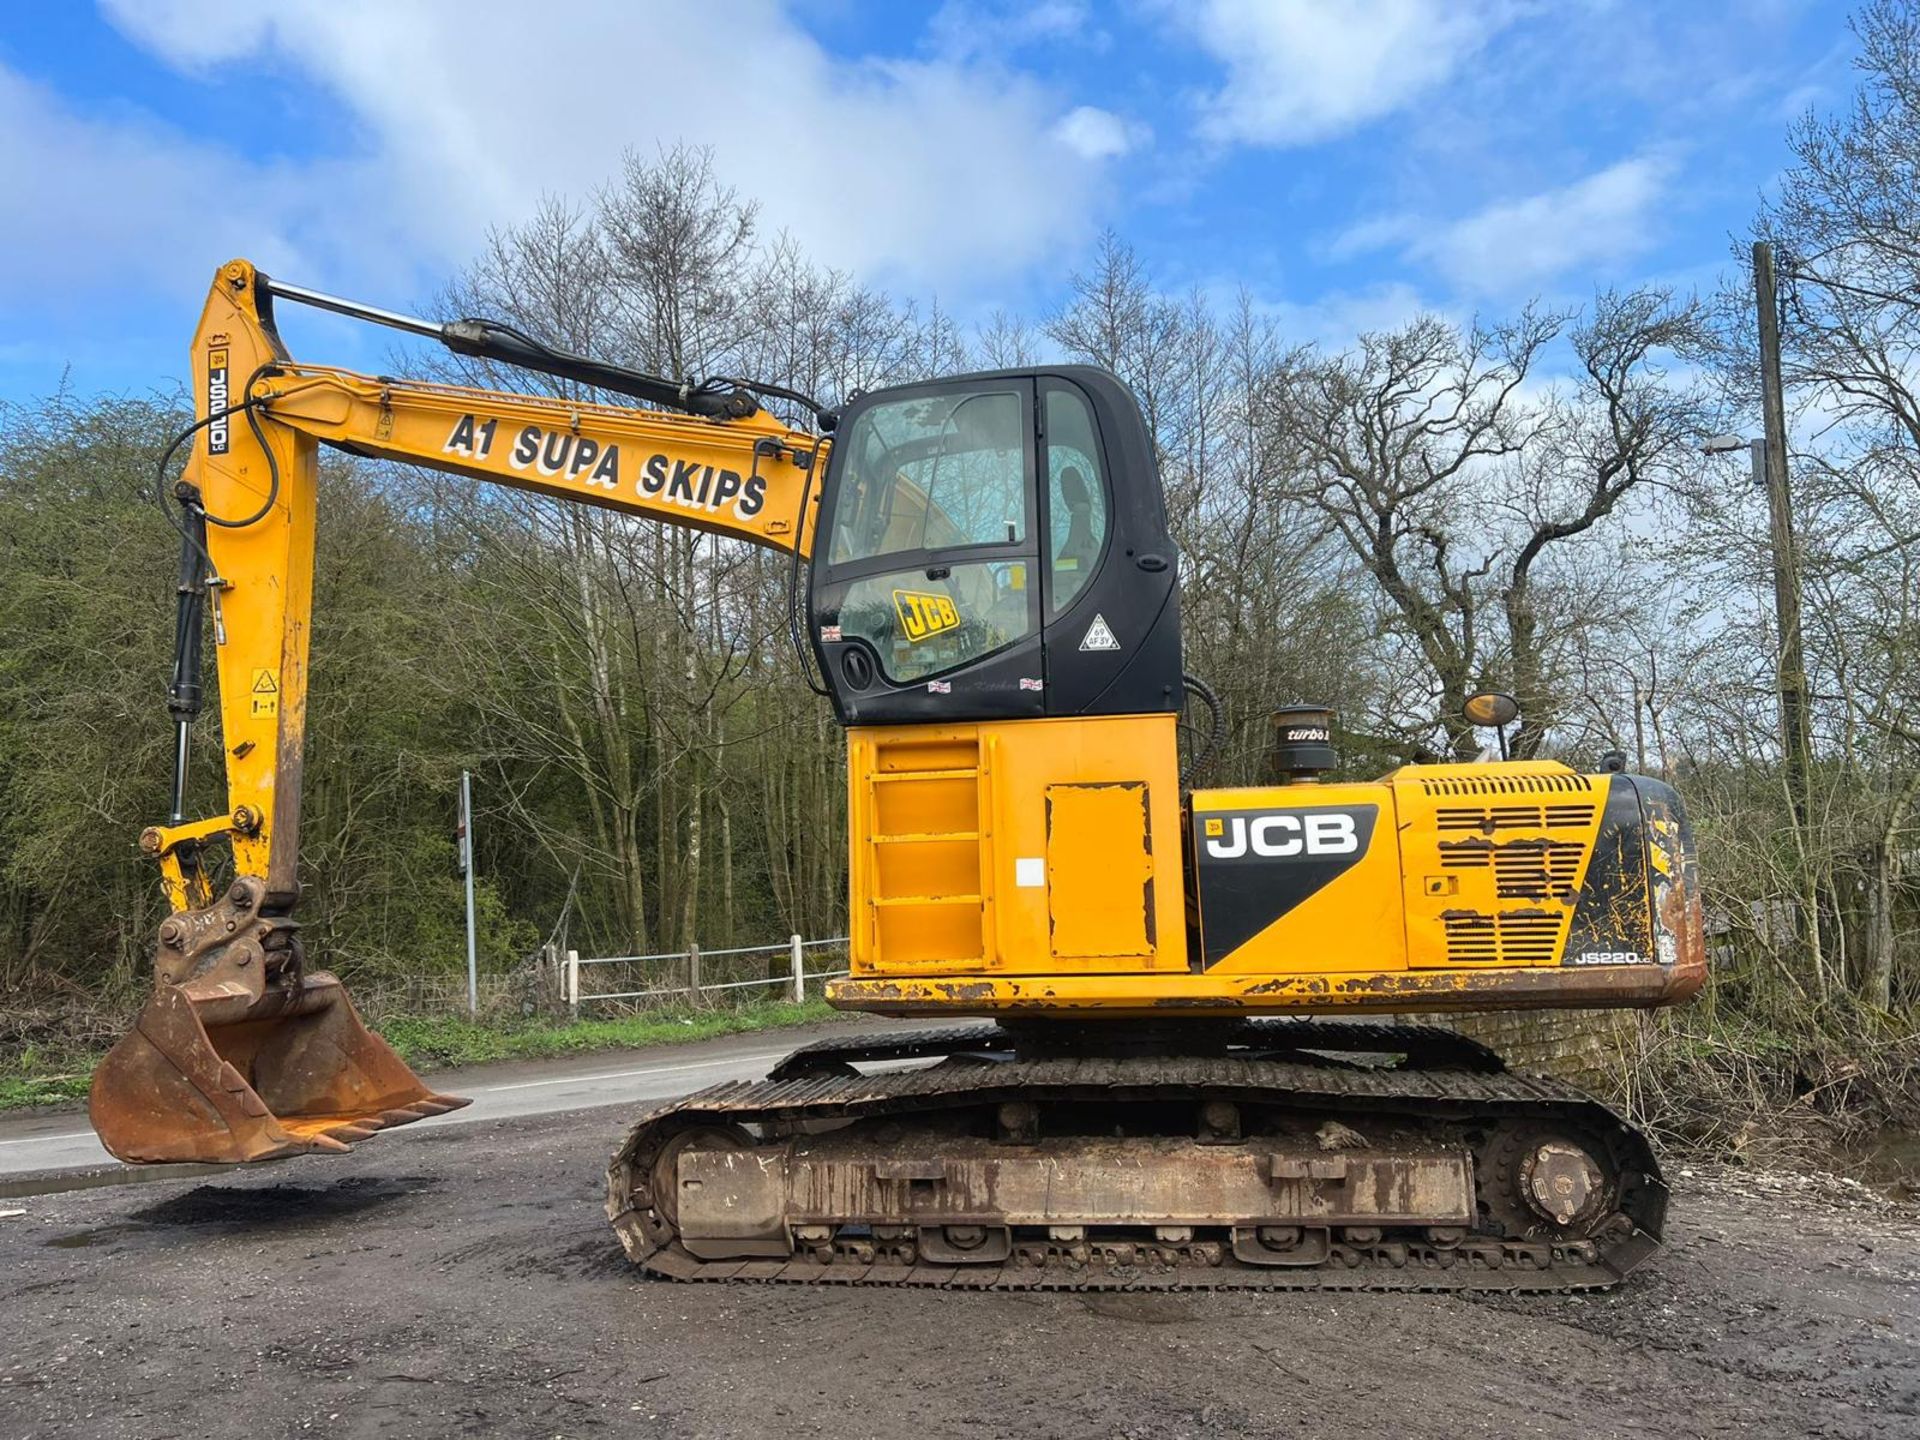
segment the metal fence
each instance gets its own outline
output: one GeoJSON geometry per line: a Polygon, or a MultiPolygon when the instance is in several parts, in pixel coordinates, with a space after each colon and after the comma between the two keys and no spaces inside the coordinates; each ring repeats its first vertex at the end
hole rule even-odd
{"type": "MultiPolygon", "coordinates": [[[[470,1002],[467,976],[460,973],[421,973],[400,978],[349,978],[348,987],[353,1001],[363,1018],[372,1023],[395,1017],[469,1015],[470,1002]]],[[[558,1012],[559,985],[551,985],[551,997],[544,1004],[530,977],[534,964],[505,973],[483,973],[477,977],[478,1015],[494,1018],[558,1012]]]]}
{"type": "Polygon", "coordinates": [[[844,958],[847,937],[806,940],[796,934],[779,944],[630,956],[582,957],[575,951],[567,951],[563,963],[565,1005],[577,1017],[583,1005],[610,1004],[636,1008],[671,999],[699,1000],[717,996],[747,997],[755,989],[784,986],[787,998],[797,1003],[805,1000],[809,983],[848,974],[846,967],[808,970],[809,951],[818,959],[844,958]]]}

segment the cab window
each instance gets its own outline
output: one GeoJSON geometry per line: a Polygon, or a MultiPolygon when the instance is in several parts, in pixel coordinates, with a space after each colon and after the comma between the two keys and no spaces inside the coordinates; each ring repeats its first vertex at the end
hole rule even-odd
{"type": "Polygon", "coordinates": [[[1088,403],[1077,391],[1050,385],[1044,394],[1049,513],[1047,560],[1051,585],[1049,613],[1056,614],[1070,606],[1095,573],[1106,543],[1109,523],[1107,493],[1099,459],[1100,449],[1088,403]]]}
{"type": "Polygon", "coordinates": [[[895,683],[913,682],[951,670],[989,654],[1032,633],[1034,626],[1025,559],[1002,562],[967,562],[921,570],[867,576],[851,584],[840,610],[840,624],[845,637],[864,639],[879,656],[883,671],[895,683]]]}
{"type": "Polygon", "coordinates": [[[836,621],[845,640],[863,640],[879,658],[881,669],[894,684],[930,679],[1034,635],[1039,623],[1033,514],[1031,390],[987,382],[978,387],[952,386],[872,406],[855,416],[835,443],[839,463],[827,557],[829,569],[849,581],[836,621]]]}
{"type": "Polygon", "coordinates": [[[1027,504],[1021,397],[1011,389],[941,391],[872,407],[859,415],[841,442],[847,455],[836,502],[828,561],[836,566],[901,552],[989,545],[1021,545],[1027,538],[1027,504]]]}

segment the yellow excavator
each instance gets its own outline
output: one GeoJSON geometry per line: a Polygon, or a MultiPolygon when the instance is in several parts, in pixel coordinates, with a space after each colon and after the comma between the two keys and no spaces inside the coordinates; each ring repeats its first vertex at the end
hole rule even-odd
{"type": "Polygon", "coordinates": [[[1104,370],[1068,365],[979,373],[854,395],[836,410],[772,385],[653,376],[558,350],[497,322],[428,322],[287,284],[237,260],[217,272],[192,348],[199,411],[175,507],[182,541],[171,710],[178,730],[171,820],[142,833],[174,910],[160,928],[152,999],[93,1079],[91,1119],[108,1149],[129,1162],[246,1162],[330,1150],[466,1102],[431,1091],[362,1023],[334,977],[307,968],[295,921],[318,445],[436,469],[768,546],[792,559],[792,641],[847,731],[850,973],[826,992],[838,1008],[972,1020],[797,1049],[760,1082],[725,1084],[645,1112],[609,1164],[607,1215],[631,1259],[659,1276],[978,1286],[1573,1288],[1610,1284],[1658,1247],[1667,1194],[1647,1139],[1600,1103],[1559,1081],[1511,1072],[1484,1046],[1408,1016],[1501,1008],[1663,1006],[1693,994],[1707,965],[1693,846],[1679,796],[1657,779],[1536,761],[1407,766],[1369,783],[1332,783],[1332,715],[1303,705],[1274,715],[1273,784],[1196,789],[1179,761],[1177,722],[1190,692],[1219,719],[1212,692],[1182,669],[1178,558],[1168,534],[1153,440],[1128,389],[1104,370]],[[274,327],[275,302],[308,304],[439,341],[457,353],[563,378],[649,406],[578,402],[356,373],[292,360],[274,327]],[[213,629],[229,809],[186,818],[186,769],[206,627],[213,629]],[[233,879],[215,894],[207,851],[230,846],[233,879]]]}

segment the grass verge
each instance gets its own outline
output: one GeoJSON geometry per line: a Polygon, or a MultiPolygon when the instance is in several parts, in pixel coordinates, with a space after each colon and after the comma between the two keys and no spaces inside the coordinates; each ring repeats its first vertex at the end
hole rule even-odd
{"type": "MultiPolygon", "coordinates": [[[[445,1016],[390,1016],[371,1024],[411,1067],[422,1070],[509,1060],[528,1060],[611,1049],[642,1048],[707,1039],[730,1034],[782,1028],[845,1017],[821,1000],[746,1005],[736,1009],[659,1012],[571,1023],[542,1019],[491,1021],[445,1016]]],[[[77,1052],[55,1056],[32,1049],[0,1062],[0,1112],[86,1098],[91,1073],[105,1052],[77,1052]]]]}
{"type": "Polygon", "coordinates": [[[91,1066],[77,1073],[48,1075],[17,1073],[0,1074],[0,1111],[57,1103],[73,1099],[83,1099],[87,1096],[91,1066]]]}
{"type": "Polygon", "coordinates": [[[844,1016],[820,1000],[796,1004],[787,1002],[711,1011],[657,1012],[621,1018],[588,1020],[571,1023],[542,1020],[490,1024],[459,1017],[391,1017],[373,1026],[413,1068],[424,1069],[519,1059],[534,1059],[606,1049],[647,1047],[707,1039],[723,1035],[795,1026],[844,1016]]]}

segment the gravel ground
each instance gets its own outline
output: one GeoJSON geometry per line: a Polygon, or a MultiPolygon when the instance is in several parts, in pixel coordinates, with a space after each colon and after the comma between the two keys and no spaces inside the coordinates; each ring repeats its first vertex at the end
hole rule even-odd
{"type": "Polygon", "coordinates": [[[226,1176],[0,1202],[0,1268],[0,1437],[397,1436],[490,1435],[1179,1437],[1225,1435],[1920,1436],[1920,1214],[1847,1181],[1707,1168],[1679,1172],[1670,1249],[1616,1292],[1585,1296],[1009,1294],[676,1284],[642,1279],[625,1263],[601,1215],[601,1167],[624,1127],[620,1108],[381,1136],[344,1159],[305,1159],[226,1176]]]}

